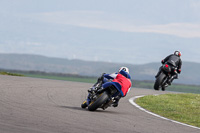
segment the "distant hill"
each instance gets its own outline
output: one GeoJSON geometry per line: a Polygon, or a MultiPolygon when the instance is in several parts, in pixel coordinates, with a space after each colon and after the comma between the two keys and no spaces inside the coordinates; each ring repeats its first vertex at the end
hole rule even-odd
{"type": "MultiPolygon", "coordinates": [[[[111,73],[117,71],[121,66],[125,66],[129,67],[131,76],[133,80],[155,80],[154,76],[155,76],[160,66],[161,65],[159,61],[156,63],[151,63],[139,65],[130,64],[101,62],[97,62],[78,60],[73,60],[58,58],[54,58],[37,55],[19,54],[0,54],[0,63],[1,61],[0,69],[19,70],[34,71],[38,71],[51,72],[60,73],[75,74],[85,76],[100,76],[102,72],[111,73]]],[[[200,73],[199,69],[200,67],[200,63],[187,62],[183,62],[182,71],[181,75],[179,76],[179,80],[175,80],[175,83],[189,84],[200,85],[200,73]]]]}

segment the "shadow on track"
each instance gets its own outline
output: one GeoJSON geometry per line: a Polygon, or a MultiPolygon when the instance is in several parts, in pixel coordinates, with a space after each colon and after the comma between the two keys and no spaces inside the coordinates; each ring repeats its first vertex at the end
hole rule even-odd
{"type": "Polygon", "coordinates": [[[80,107],[67,106],[59,106],[57,107],[63,108],[76,110],[86,111],[88,110],[83,109],[80,107]]]}
{"type": "Polygon", "coordinates": [[[87,111],[93,113],[97,112],[100,113],[105,113],[118,114],[122,114],[124,113],[112,111],[104,110],[102,110],[90,111],[86,109],[84,109],[80,107],[66,106],[57,106],[61,108],[76,110],[85,111],[87,111]]]}

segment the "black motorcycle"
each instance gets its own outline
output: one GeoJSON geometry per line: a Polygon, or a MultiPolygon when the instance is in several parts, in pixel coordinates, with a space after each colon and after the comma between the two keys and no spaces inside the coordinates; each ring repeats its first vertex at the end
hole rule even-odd
{"type": "Polygon", "coordinates": [[[102,108],[104,110],[109,107],[112,106],[112,105],[115,101],[115,96],[116,96],[120,93],[124,94],[121,91],[121,85],[119,83],[113,82],[108,82],[106,83],[108,87],[103,88],[101,87],[102,83],[97,83],[94,87],[94,89],[89,89],[88,92],[88,96],[86,100],[81,104],[81,107],[84,108],[88,107],[89,112],[90,111],[94,111],[98,109],[98,108],[102,108]]]}
{"type": "Polygon", "coordinates": [[[177,73],[176,68],[172,65],[167,63],[162,65],[160,74],[158,75],[154,84],[154,88],[155,90],[159,90],[161,87],[164,92],[165,90],[165,88],[168,87],[169,83],[169,79],[172,78],[172,73],[177,73]]]}

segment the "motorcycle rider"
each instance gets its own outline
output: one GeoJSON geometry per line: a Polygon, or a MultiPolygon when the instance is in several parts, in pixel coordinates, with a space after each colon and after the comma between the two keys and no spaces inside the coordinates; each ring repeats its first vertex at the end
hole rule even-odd
{"type": "MultiPolygon", "coordinates": [[[[132,83],[131,82],[131,78],[129,73],[129,69],[126,67],[121,67],[117,73],[107,74],[103,73],[101,77],[98,78],[97,83],[95,83],[95,85],[87,91],[92,91],[98,88],[94,87],[98,84],[99,87],[101,87],[101,89],[105,88],[110,86],[109,82],[116,82],[120,84],[121,86],[122,95],[120,92],[117,96],[115,96],[114,100],[113,107],[117,107],[118,105],[118,103],[121,98],[121,97],[125,97],[130,90],[131,88],[132,83]]],[[[89,96],[88,97],[89,99],[89,96]]]]}
{"type": "MultiPolygon", "coordinates": [[[[180,57],[181,57],[181,52],[177,50],[178,51],[173,52],[175,53],[168,56],[160,62],[163,64],[164,64],[166,63],[175,67],[175,70],[172,70],[171,74],[173,75],[171,77],[168,81],[168,85],[172,85],[171,84],[174,79],[178,79],[178,74],[182,73],[181,72],[182,61],[180,57]]],[[[162,65],[159,69],[159,70],[156,76],[155,76],[156,78],[160,75],[161,71],[161,69],[162,65]]]]}

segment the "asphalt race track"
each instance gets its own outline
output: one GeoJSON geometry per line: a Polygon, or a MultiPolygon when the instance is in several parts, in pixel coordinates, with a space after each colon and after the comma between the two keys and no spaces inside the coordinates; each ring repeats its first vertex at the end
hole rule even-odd
{"type": "Polygon", "coordinates": [[[109,108],[106,110],[97,109],[94,113],[80,107],[87,94],[87,89],[93,84],[83,83],[54,80],[9,76],[1,76],[0,77],[0,133],[199,133],[200,130],[188,127],[155,117],[140,110],[128,102],[131,97],[141,95],[170,93],[168,92],[164,92],[147,89],[141,89],[133,88],[125,98],[121,99],[119,106],[116,108],[109,108]]]}

